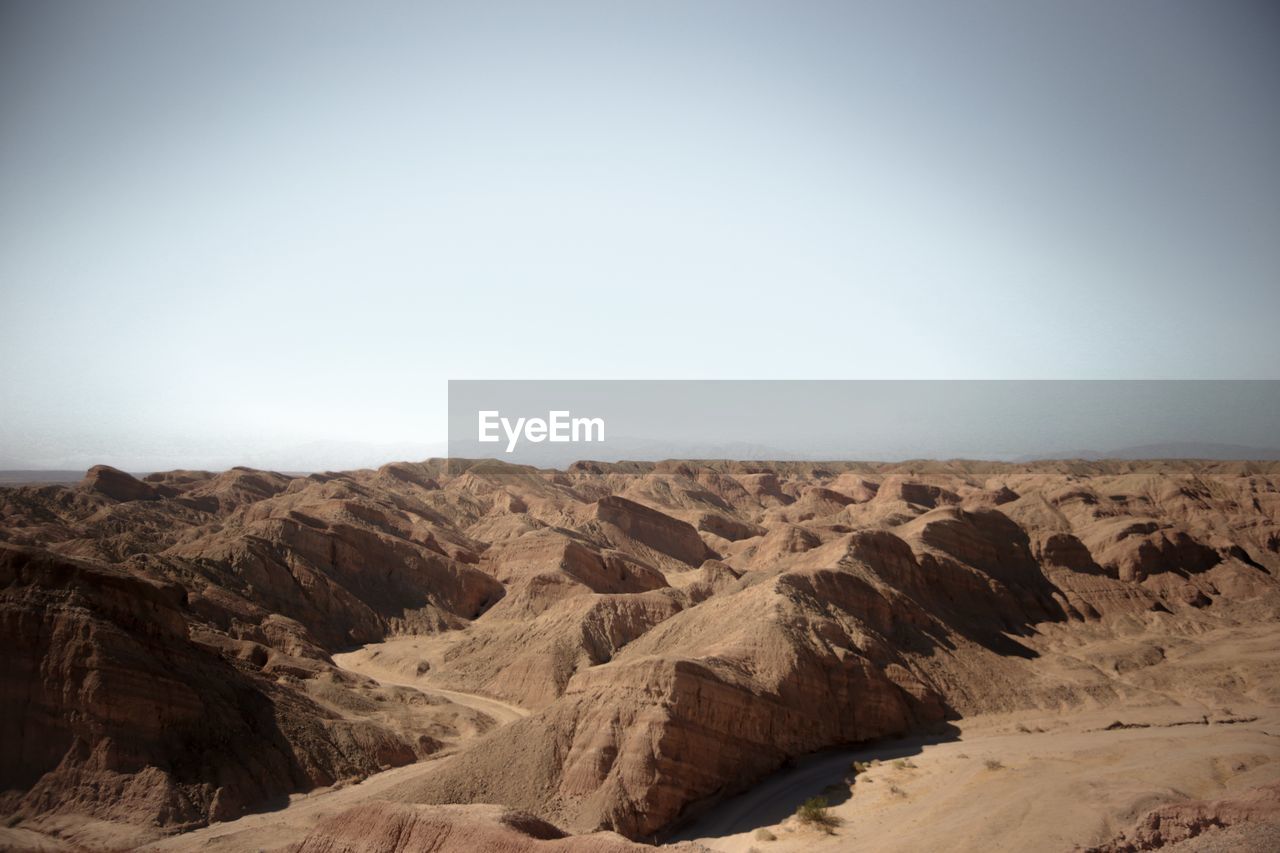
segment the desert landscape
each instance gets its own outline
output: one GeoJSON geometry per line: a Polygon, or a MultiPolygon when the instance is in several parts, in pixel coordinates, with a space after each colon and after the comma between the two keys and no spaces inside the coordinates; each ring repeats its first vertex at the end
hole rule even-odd
{"type": "Polygon", "coordinates": [[[11,850],[410,851],[860,850],[1267,851],[1280,846],[1280,462],[1165,461],[927,462],[902,463],[580,462],[560,471],[482,461],[436,460],[339,473],[290,475],[244,468],[133,475],[98,465],[78,483],[0,488],[0,612],[6,660],[0,680],[0,847],[11,850]]]}
{"type": "Polygon", "coordinates": [[[1280,2],[617,1],[1,0],[0,40],[0,852],[101,853],[1280,853],[1280,2]]]}

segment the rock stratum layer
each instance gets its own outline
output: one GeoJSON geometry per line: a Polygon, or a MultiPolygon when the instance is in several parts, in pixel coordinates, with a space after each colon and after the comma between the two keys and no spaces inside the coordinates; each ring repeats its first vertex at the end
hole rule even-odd
{"type": "MultiPolygon", "coordinates": [[[[342,785],[390,767],[436,760],[436,769],[397,790],[398,805],[369,806],[299,842],[302,850],[374,849],[360,822],[398,826],[398,839],[459,836],[527,849],[629,849],[627,839],[651,839],[797,757],[820,748],[927,730],[979,713],[1140,703],[1159,686],[1139,676],[1163,651],[1159,643],[1130,642],[1105,665],[1047,670],[1042,656],[1075,638],[1167,636],[1173,639],[1280,616],[1280,466],[1274,463],[580,463],[563,472],[472,462],[395,463],[377,470],[294,476],[237,468],[220,474],[172,471],[140,479],[103,466],[76,485],[0,489],[0,632],[9,658],[0,678],[0,807],[11,826],[46,827],[71,817],[172,833],[286,803],[288,796],[325,786],[342,785]],[[378,659],[379,682],[336,666],[332,655],[396,637],[422,639],[378,659]],[[451,699],[469,693],[533,712],[508,724],[451,699]],[[502,804],[462,830],[460,804],[502,804]]],[[[1234,673],[1202,687],[1206,700],[1280,701],[1275,669],[1234,673]]]]}

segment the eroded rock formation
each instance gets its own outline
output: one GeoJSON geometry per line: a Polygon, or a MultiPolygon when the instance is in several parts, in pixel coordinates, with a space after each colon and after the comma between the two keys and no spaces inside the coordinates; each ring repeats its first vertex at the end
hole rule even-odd
{"type": "MultiPolygon", "coordinates": [[[[1104,702],[1120,688],[1086,668],[1049,677],[1036,667],[1043,635],[1159,627],[1179,634],[1280,615],[1280,471],[1273,465],[1230,463],[847,464],[585,463],[556,472],[456,460],[296,477],[237,468],[220,474],[183,471],[138,478],[99,466],[79,486],[0,489],[0,625],[8,659],[0,686],[0,807],[20,822],[65,813],[178,830],[272,806],[293,794],[441,754],[452,756],[399,792],[400,799],[426,804],[500,803],[570,832],[615,831],[635,839],[652,837],[807,751],[940,726],[970,713],[1104,702]],[[378,663],[396,678],[379,684],[335,666],[332,655],[391,637],[423,637],[411,655],[378,663]],[[534,713],[507,725],[430,693],[431,687],[505,700],[534,713]]],[[[434,838],[458,816],[426,806],[379,807],[334,827],[330,840],[375,817],[434,838]]],[[[480,832],[500,834],[519,850],[561,844],[498,818],[480,832]]],[[[628,849],[622,839],[599,837],[582,849],[628,849]]],[[[323,835],[307,839],[302,849],[330,850],[323,835]]],[[[1143,667],[1132,654],[1114,666],[1143,667]]]]}

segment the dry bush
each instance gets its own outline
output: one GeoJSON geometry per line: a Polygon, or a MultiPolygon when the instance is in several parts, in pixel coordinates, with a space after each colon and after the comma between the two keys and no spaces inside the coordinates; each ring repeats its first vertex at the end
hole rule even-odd
{"type": "Polygon", "coordinates": [[[830,834],[834,834],[834,829],[842,822],[839,818],[829,812],[827,799],[821,795],[809,799],[797,808],[796,817],[803,824],[817,828],[830,834]]]}

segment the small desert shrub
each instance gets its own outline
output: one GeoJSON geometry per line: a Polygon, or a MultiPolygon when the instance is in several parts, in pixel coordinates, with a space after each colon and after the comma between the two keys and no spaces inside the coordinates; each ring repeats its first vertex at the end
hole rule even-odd
{"type": "Polygon", "coordinates": [[[754,834],[755,840],[768,841],[773,841],[777,839],[777,837],[773,832],[766,828],[758,828],[754,834]]]}
{"type": "Polygon", "coordinates": [[[816,796],[807,800],[797,808],[796,815],[802,822],[817,822],[825,815],[828,802],[826,798],[821,796],[816,796]]]}
{"type": "Polygon", "coordinates": [[[898,759],[893,762],[893,767],[898,770],[911,769],[915,769],[916,765],[909,759],[898,759]]]}
{"type": "Polygon", "coordinates": [[[1003,769],[1004,766],[1000,760],[988,758],[984,762],[984,764],[987,769],[993,771],[1003,769]]]}
{"type": "Polygon", "coordinates": [[[966,753],[960,753],[957,756],[958,759],[967,760],[971,757],[966,753]]]}
{"type": "Polygon", "coordinates": [[[1021,733],[1029,733],[1031,732],[1030,728],[1023,723],[1017,723],[1016,730],[1021,733]]]}
{"type": "Polygon", "coordinates": [[[906,791],[896,785],[890,786],[890,793],[896,796],[905,798],[907,796],[906,791]]]}
{"type": "Polygon", "coordinates": [[[840,819],[829,812],[827,808],[828,802],[824,796],[817,796],[811,798],[797,808],[796,817],[801,823],[821,829],[826,832],[833,833],[835,827],[841,823],[840,819]]]}

